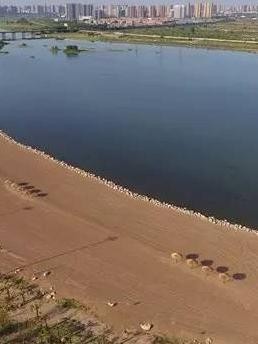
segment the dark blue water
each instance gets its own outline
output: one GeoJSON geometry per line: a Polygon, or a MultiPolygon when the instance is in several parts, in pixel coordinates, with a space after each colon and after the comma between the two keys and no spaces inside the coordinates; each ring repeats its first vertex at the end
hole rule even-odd
{"type": "Polygon", "coordinates": [[[120,44],[77,42],[82,47],[95,48],[70,59],[61,52],[56,55],[51,54],[49,48],[53,45],[62,46],[69,43],[62,41],[30,41],[27,48],[19,48],[17,43],[8,46],[9,55],[0,55],[0,127],[18,140],[44,150],[61,159],[142,193],[169,202],[233,221],[258,227],[258,56],[245,53],[199,50],[175,47],[135,46],[120,44]]]}

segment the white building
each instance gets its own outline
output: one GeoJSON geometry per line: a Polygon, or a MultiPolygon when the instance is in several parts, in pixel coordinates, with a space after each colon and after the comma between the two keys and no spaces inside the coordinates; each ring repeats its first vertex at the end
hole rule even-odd
{"type": "Polygon", "coordinates": [[[179,4],[181,5],[177,4],[179,5],[174,5],[173,8],[173,15],[174,19],[184,19],[185,17],[185,5],[179,4]]]}

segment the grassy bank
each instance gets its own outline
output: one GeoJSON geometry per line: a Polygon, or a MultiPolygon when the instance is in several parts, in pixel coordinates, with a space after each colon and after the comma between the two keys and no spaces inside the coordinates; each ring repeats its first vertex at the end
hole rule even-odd
{"type": "Polygon", "coordinates": [[[249,19],[241,19],[233,21],[222,21],[215,23],[203,24],[195,25],[191,25],[168,27],[144,28],[137,28],[132,30],[128,30],[125,32],[129,33],[149,35],[168,36],[178,37],[193,38],[204,38],[222,40],[237,40],[245,42],[246,41],[254,41],[258,42],[258,21],[249,19]]]}
{"type": "Polygon", "coordinates": [[[64,27],[63,23],[57,23],[49,19],[33,20],[20,19],[18,20],[0,20],[0,27],[5,30],[15,31],[38,30],[50,30],[54,32],[48,37],[55,37],[73,39],[82,39],[94,41],[107,41],[114,42],[137,43],[172,45],[179,45],[183,46],[196,47],[254,52],[258,52],[258,21],[250,19],[241,19],[233,21],[227,21],[208,24],[191,25],[168,27],[144,28],[137,28],[128,30],[116,31],[89,31],[84,23],[69,23],[69,32],[64,32],[64,27]]]}
{"type": "Polygon", "coordinates": [[[15,20],[13,19],[3,18],[1,19],[0,20],[0,29],[6,31],[14,31],[19,32],[23,31],[46,30],[57,30],[57,31],[64,26],[60,24],[48,19],[32,19],[28,20],[24,18],[22,18],[15,20]]]}
{"type": "Polygon", "coordinates": [[[215,49],[234,50],[239,51],[254,52],[254,53],[258,52],[258,42],[245,41],[223,40],[218,39],[183,37],[150,35],[133,33],[133,32],[124,33],[112,32],[96,32],[80,31],[76,32],[53,34],[49,35],[51,38],[83,40],[110,42],[133,43],[154,44],[183,46],[200,48],[215,49]]]}

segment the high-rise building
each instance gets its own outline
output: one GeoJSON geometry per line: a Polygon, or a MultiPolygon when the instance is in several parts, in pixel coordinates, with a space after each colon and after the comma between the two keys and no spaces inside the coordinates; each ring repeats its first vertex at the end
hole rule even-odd
{"type": "Polygon", "coordinates": [[[137,17],[139,18],[143,18],[147,17],[148,13],[148,10],[146,6],[140,5],[137,7],[137,17]]]}
{"type": "Polygon", "coordinates": [[[181,19],[185,18],[185,5],[179,4],[178,5],[174,5],[173,7],[173,11],[174,15],[173,14],[174,19],[181,19]]]}
{"type": "Polygon", "coordinates": [[[135,6],[128,6],[127,9],[127,17],[132,18],[137,18],[137,7],[135,6]]]}
{"type": "Polygon", "coordinates": [[[152,18],[156,18],[157,16],[157,9],[155,5],[151,5],[150,7],[149,5],[149,17],[152,18]]]}
{"type": "Polygon", "coordinates": [[[10,6],[8,10],[8,14],[12,16],[16,16],[18,12],[18,8],[15,6],[10,6]]]}
{"type": "Polygon", "coordinates": [[[107,11],[107,17],[115,18],[119,17],[119,5],[114,5],[110,4],[109,6],[108,4],[107,11]]]}
{"type": "Polygon", "coordinates": [[[205,18],[211,18],[212,16],[212,3],[206,2],[203,5],[203,10],[202,17],[205,18]]]}
{"type": "Polygon", "coordinates": [[[64,16],[66,12],[66,10],[65,6],[61,5],[59,6],[58,7],[58,12],[59,16],[64,16]]]}
{"type": "Polygon", "coordinates": [[[188,18],[193,18],[194,16],[195,6],[193,4],[189,3],[188,3],[185,8],[185,16],[188,18]]]}
{"type": "Polygon", "coordinates": [[[173,15],[173,5],[167,5],[167,17],[170,17],[170,19],[173,15]]]}
{"type": "Polygon", "coordinates": [[[198,2],[198,3],[195,4],[194,17],[197,18],[202,18],[203,8],[202,4],[198,2]]]}
{"type": "Polygon", "coordinates": [[[216,4],[212,4],[212,17],[216,16],[218,13],[218,8],[216,4]]]}
{"type": "Polygon", "coordinates": [[[157,16],[161,18],[166,18],[168,16],[167,7],[168,6],[163,5],[159,5],[157,9],[157,16]]]}
{"type": "Polygon", "coordinates": [[[67,19],[71,21],[75,20],[79,20],[80,14],[80,4],[74,3],[68,3],[70,4],[66,4],[66,15],[67,19]]]}
{"type": "Polygon", "coordinates": [[[92,17],[94,13],[93,10],[94,12],[94,8],[92,4],[83,4],[82,7],[82,13],[81,13],[83,17],[92,17]]]}
{"type": "Polygon", "coordinates": [[[37,5],[37,14],[41,16],[44,16],[45,12],[45,7],[41,5],[37,5]]]}
{"type": "Polygon", "coordinates": [[[105,13],[106,9],[105,6],[97,6],[94,10],[94,15],[96,19],[101,19],[105,17],[106,15],[106,11],[105,13]]]}
{"type": "Polygon", "coordinates": [[[127,5],[119,5],[119,11],[118,16],[121,17],[126,17],[127,13],[127,5]]]}

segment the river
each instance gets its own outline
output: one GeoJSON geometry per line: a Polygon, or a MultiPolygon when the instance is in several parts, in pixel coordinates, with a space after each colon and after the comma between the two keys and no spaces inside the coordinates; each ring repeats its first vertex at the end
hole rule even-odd
{"type": "Polygon", "coordinates": [[[0,54],[0,128],[20,141],[42,149],[59,158],[143,194],[221,218],[258,228],[258,70],[258,56],[254,54],[176,47],[160,47],[152,45],[132,45],[82,41],[26,40],[27,47],[20,47],[21,42],[14,42],[4,48],[9,54],[0,54]],[[61,51],[55,54],[50,51],[51,46],[56,45],[61,48],[68,44],[76,44],[88,50],[75,57],[68,57],[61,51]]]}

